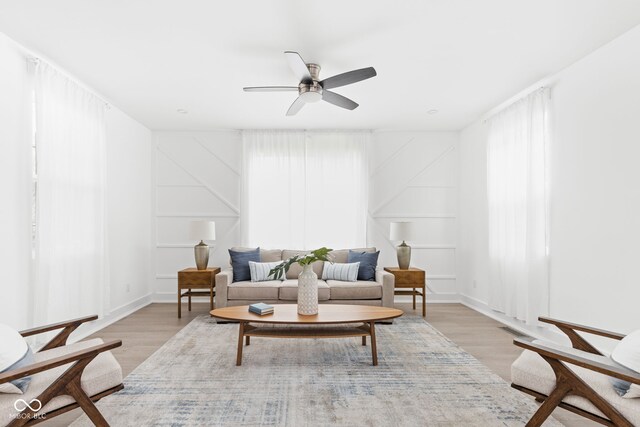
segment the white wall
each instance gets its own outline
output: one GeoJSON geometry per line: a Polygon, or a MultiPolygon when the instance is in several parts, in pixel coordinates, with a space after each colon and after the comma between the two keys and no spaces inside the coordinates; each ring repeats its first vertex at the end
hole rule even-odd
{"type": "Polygon", "coordinates": [[[0,270],[1,274],[0,287],[3,296],[0,300],[0,321],[19,329],[25,328],[30,324],[31,312],[29,297],[31,242],[31,212],[30,208],[31,190],[31,141],[28,129],[30,121],[28,97],[27,64],[24,56],[13,42],[0,33],[0,196],[0,270]]]}
{"type": "Polygon", "coordinates": [[[457,174],[458,161],[457,156],[458,132],[422,132],[380,131],[374,132],[369,152],[370,166],[368,244],[381,250],[379,264],[383,266],[397,266],[395,243],[389,241],[389,222],[408,221],[415,222],[418,233],[415,241],[409,243],[412,248],[411,265],[427,270],[428,301],[457,301],[456,258],[457,174]]]}
{"type": "Polygon", "coordinates": [[[227,266],[229,257],[227,249],[240,243],[239,213],[240,195],[241,138],[240,131],[217,131],[213,132],[156,132],[154,137],[155,181],[154,203],[155,207],[154,266],[155,281],[154,288],[154,300],[176,302],[177,276],[178,271],[195,265],[193,248],[196,243],[189,240],[188,225],[192,219],[210,219],[216,222],[216,241],[211,244],[210,266],[227,266]]]}
{"type": "MultiPolygon", "coordinates": [[[[551,316],[626,332],[640,327],[640,291],[638,270],[640,229],[640,129],[638,125],[640,113],[640,26],[632,30],[543,82],[550,87],[553,108],[551,162],[550,266],[551,316]]],[[[486,303],[488,290],[487,271],[485,137],[484,123],[478,122],[462,130],[460,138],[460,216],[458,264],[462,294],[486,303]]]]}
{"type": "Polygon", "coordinates": [[[112,107],[107,111],[106,118],[108,232],[110,284],[110,303],[112,315],[123,313],[150,302],[152,278],[151,267],[152,218],[151,213],[151,180],[152,176],[151,161],[151,131],[116,108],[112,107]]]}
{"type": "MultiPolygon", "coordinates": [[[[397,265],[394,245],[388,240],[389,222],[396,220],[407,220],[419,222],[423,231],[413,246],[412,264],[424,268],[428,271],[431,300],[451,300],[457,298],[455,263],[457,182],[457,132],[375,132],[369,149],[370,169],[370,215],[368,223],[368,243],[381,249],[380,266],[397,265]]],[[[209,265],[228,266],[228,248],[240,244],[239,204],[240,196],[241,135],[238,130],[211,132],[155,132],[156,162],[156,268],[155,301],[176,301],[177,271],[194,265],[193,246],[196,242],[189,241],[187,233],[188,222],[193,219],[210,218],[216,221],[217,237],[209,265]]]]}

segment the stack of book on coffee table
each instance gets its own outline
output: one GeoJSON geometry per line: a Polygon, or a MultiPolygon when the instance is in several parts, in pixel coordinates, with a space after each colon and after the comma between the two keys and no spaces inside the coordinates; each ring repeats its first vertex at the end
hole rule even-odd
{"type": "Polygon", "coordinates": [[[257,303],[249,305],[249,312],[251,312],[259,315],[263,315],[270,314],[274,313],[274,307],[270,305],[260,302],[261,303],[257,303]]]}

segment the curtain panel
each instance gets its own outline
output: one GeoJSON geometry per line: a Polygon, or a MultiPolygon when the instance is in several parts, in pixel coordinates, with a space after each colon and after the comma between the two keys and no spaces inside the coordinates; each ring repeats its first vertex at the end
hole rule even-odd
{"type": "Polygon", "coordinates": [[[34,302],[34,324],[42,324],[90,314],[104,315],[108,303],[108,283],[105,201],[105,103],[97,97],[43,61],[39,61],[35,68],[35,115],[38,182],[36,224],[34,302]]]}
{"type": "Polygon", "coordinates": [[[362,247],[366,245],[366,226],[368,194],[367,145],[371,134],[366,132],[244,131],[243,136],[243,161],[241,222],[243,241],[247,246],[261,246],[278,248],[313,249],[323,246],[337,248],[362,247]]]}
{"type": "Polygon", "coordinates": [[[487,149],[487,179],[488,199],[490,278],[491,291],[489,305],[494,309],[532,325],[537,323],[537,316],[549,314],[548,225],[548,164],[547,157],[549,141],[549,89],[542,88],[520,100],[488,120],[489,127],[487,149]]]}

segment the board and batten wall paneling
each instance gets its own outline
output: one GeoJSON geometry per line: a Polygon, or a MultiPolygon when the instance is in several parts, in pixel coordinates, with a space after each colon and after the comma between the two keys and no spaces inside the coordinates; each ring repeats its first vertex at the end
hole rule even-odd
{"type": "Polygon", "coordinates": [[[379,264],[385,266],[397,266],[395,243],[389,240],[389,223],[396,221],[410,221],[416,223],[416,239],[409,243],[412,248],[411,265],[427,271],[428,301],[457,301],[456,261],[457,215],[457,157],[458,132],[431,132],[379,131],[374,133],[369,152],[370,190],[369,197],[368,245],[377,247],[381,252],[379,264]]]}
{"type": "Polygon", "coordinates": [[[241,134],[236,130],[207,132],[155,132],[155,158],[156,165],[155,188],[155,221],[156,225],[155,240],[155,301],[176,301],[177,272],[182,269],[195,266],[193,247],[197,242],[189,240],[188,229],[190,220],[211,219],[216,222],[216,242],[209,242],[211,249],[209,266],[228,266],[228,248],[237,245],[240,240],[239,209],[240,201],[241,134]]]}

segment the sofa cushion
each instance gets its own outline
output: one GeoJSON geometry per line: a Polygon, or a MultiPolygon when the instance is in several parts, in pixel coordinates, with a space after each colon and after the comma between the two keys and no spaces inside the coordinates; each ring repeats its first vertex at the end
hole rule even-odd
{"type": "MultiPolygon", "coordinates": [[[[293,301],[297,301],[298,291],[298,280],[296,279],[294,280],[285,280],[280,288],[279,295],[279,300],[293,301]]],[[[330,290],[328,284],[323,280],[318,280],[318,301],[326,301],[330,299],[330,290]]]]}
{"type": "Polygon", "coordinates": [[[360,264],[359,262],[351,263],[335,263],[325,262],[322,278],[324,280],[336,280],[348,282],[354,282],[358,280],[358,273],[360,264]]]}
{"type": "Polygon", "coordinates": [[[347,263],[360,262],[357,280],[368,281],[375,281],[375,276],[377,267],[378,259],[380,253],[379,251],[373,252],[369,252],[349,250],[347,263]]]}
{"type": "Polygon", "coordinates": [[[330,289],[330,298],[333,300],[367,299],[378,299],[382,298],[382,286],[379,282],[363,281],[349,282],[333,280],[327,280],[327,283],[330,289]]]}
{"type": "Polygon", "coordinates": [[[277,261],[273,262],[259,262],[249,261],[250,274],[252,282],[261,282],[273,280],[282,280],[285,278],[280,278],[276,279],[273,274],[270,274],[271,270],[278,266],[281,262],[277,261]]]}
{"type": "MultiPolygon", "coordinates": [[[[260,248],[260,262],[273,262],[282,260],[282,250],[278,249],[266,249],[260,248]]],[[[238,247],[233,247],[230,249],[239,252],[253,251],[256,248],[238,247]]]]}
{"type": "Polygon", "coordinates": [[[227,299],[231,300],[233,299],[254,300],[256,301],[272,299],[278,299],[279,288],[283,282],[279,280],[270,280],[272,281],[256,282],[246,281],[234,282],[229,285],[227,291],[227,299]]]}
{"type": "MultiPolygon", "coordinates": [[[[548,396],[555,387],[556,381],[552,368],[540,355],[526,349],[512,365],[511,369],[512,383],[530,389],[548,396]]],[[[634,425],[640,425],[640,402],[636,399],[626,399],[619,396],[612,387],[608,376],[567,363],[567,366],[621,413],[634,425]]],[[[563,401],[599,416],[605,416],[594,405],[584,398],[572,395],[566,397],[563,401]]],[[[550,346],[557,347],[557,345],[549,344],[550,346]]]]}
{"type": "Polygon", "coordinates": [[[259,248],[254,248],[256,249],[245,251],[237,251],[229,248],[229,252],[231,259],[231,263],[233,270],[233,281],[244,281],[251,280],[251,277],[249,265],[249,261],[260,262],[260,257],[259,248]]]}
{"type": "Polygon", "coordinates": [[[375,246],[370,248],[364,248],[344,249],[334,250],[329,253],[333,258],[332,262],[341,263],[348,263],[348,255],[350,250],[357,252],[365,252],[369,253],[372,252],[376,252],[375,246]]]}
{"type": "MultiPolygon", "coordinates": [[[[302,271],[302,267],[298,264],[293,264],[289,269],[286,275],[286,279],[297,279],[299,275],[302,271]]],[[[311,251],[295,250],[288,250],[286,249],[282,251],[282,259],[286,260],[296,255],[306,255],[311,251]]],[[[319,261],[312,264],[312,269],[320,279],[322,277],[323,261],[319,261]]]]}
{"type": "MultiPolygon", "coordinates": [[[[120,385],[122,381],[122,369],[110,351],[99,354],[94,360],[89,363],[83,372],[81,379],[82,389],[90,396],[94,395],[120,385]]],[[[68,364],[32,375],[32,380],[30,386],[20,398],[29,403],[46,389],[52,382],[66,371],[72,364],[68,364]]],[[[102,339],[92,339],[40,352],[34,354],[36,363],[40,362],[81,350],[103,343],[102,339]]],[[[0,395],[0,425],[8,424],[18,412],[14,406],[16,395],[0,395]]],[[[74,402],[72,397],[64,395],[54,398],[37,413],[44,413],[49,412],[74,402]]]]}

